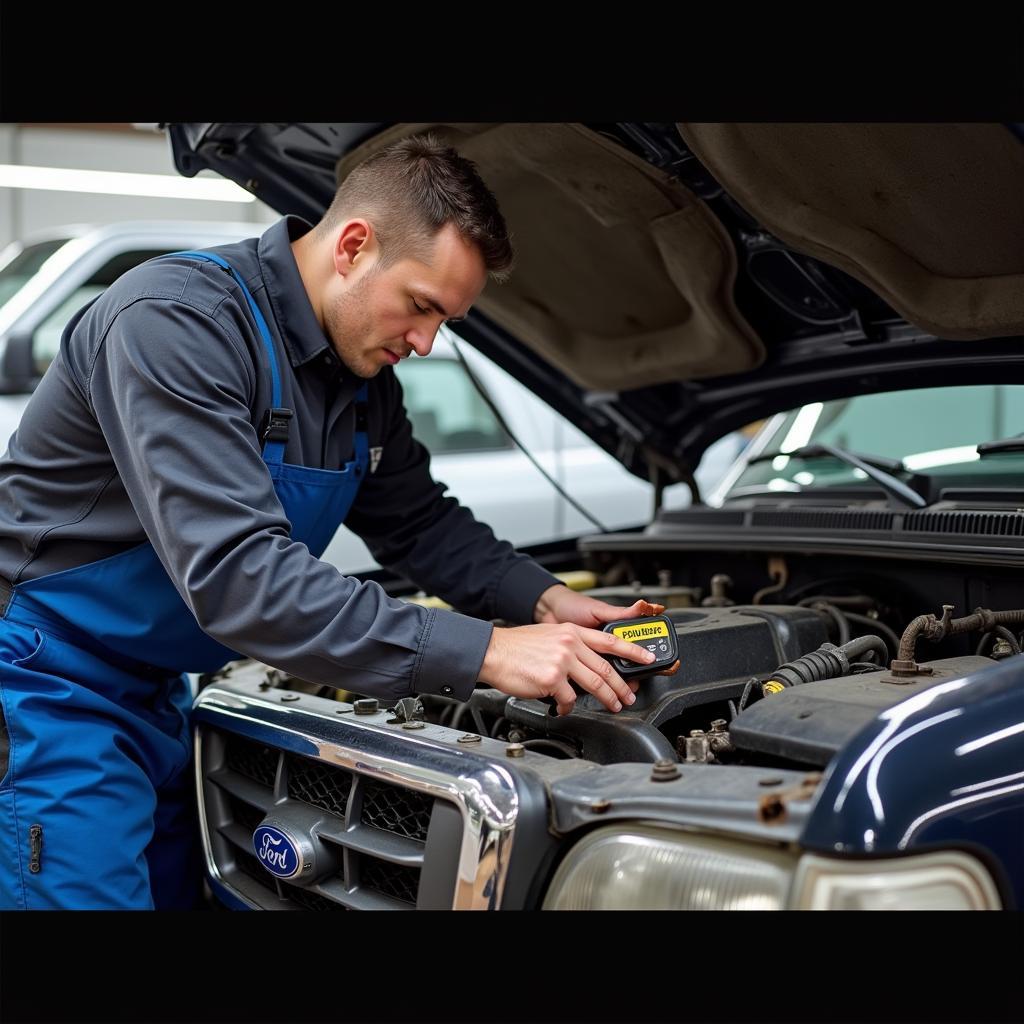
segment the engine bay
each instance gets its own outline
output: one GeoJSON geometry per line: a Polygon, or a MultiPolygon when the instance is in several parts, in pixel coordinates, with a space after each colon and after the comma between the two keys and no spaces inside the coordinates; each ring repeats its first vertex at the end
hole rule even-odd
{"type": "MultiPolygon", "coordinates": [[[[543,701],[511,697],[480,683],[467,703],[432,694],[379,704],[403,719],[419,720],[474,736],[489,737],[558,760],[578,759],[604,765],[620,763],[695,762],[813,770],[824,768],[838,751],[879,714],[936,684],[968,676],[1021,653],[1024,612],[1011,607],[1014,586],[990,566],[975,575],[957,568],[895,560],[884,563],[830,556],[828,577],[820,574],[819,560],[797,552],[779,554],[691,552],[684,561],[677,552],[650,547],[626,554],[613,542],[603,551],[597,542],[588,545],[586,573],[575,572],[577,589],[609,603],[626,607],[639,597],[662,605],[675,630],[681,668],[673,674],[652,676],[640,683],[635,704],[613,715],[589,694],[581,694],[571,714],[557,717],[543,701]],[[965,614],[964,605],[974,595],[988,601],[965,614]],[[949,600],[932,612],[936,595],[949,600]]],[[[353,702],[362,696],[273,672],[274,686],[353,702]]]]}

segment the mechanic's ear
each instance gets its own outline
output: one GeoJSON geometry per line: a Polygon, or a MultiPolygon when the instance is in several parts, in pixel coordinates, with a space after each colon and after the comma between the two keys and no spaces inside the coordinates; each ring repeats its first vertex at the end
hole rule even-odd
{"type": "Polygon", "coordinates": [[[344,278],[362,262],[368,259],[370,254],[375,247],[375,237],[372,227],[366,219],[357,218],[344,222],[339,230],[335,240],[334,253],[335,271],[344,278]]]}

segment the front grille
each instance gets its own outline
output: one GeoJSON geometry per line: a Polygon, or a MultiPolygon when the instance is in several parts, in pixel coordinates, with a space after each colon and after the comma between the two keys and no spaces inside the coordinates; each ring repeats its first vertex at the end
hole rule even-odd
{"type": "Polygon", "coordinates": [[[426,842],[433,801],[423,794],[396,786],[373,782],[367,782],[364,792],[361,820],[374,828],[396,833],[419,842],[426,842]]]}
{"type": "Polygon", "coordinates": [[[270,909],[298,909],[337,910],[363,907],[405,909],[415,907],[419,899],[422,864],[435,802],[432,796],[413,789],[372,778],[317,758],[297,754],[216,729],[206,728],[203,743],[204,802],[212,854],[223,881],[260,906],[270,909]],[[302,886],[281,881],[264,869],[251,848],[252,835],[267,816],[282,818],[332,854],[336,873],[302,886]]]}

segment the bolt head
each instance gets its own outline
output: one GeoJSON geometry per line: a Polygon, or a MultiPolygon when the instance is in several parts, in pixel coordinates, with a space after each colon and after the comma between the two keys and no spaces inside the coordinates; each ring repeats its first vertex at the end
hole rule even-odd
{"type": "Polygon", "coordinates": [[[662,758],[654,762],[650,779],[655,782],[671,781],[681,777],[677,762],[670,759],[662,758]]]}

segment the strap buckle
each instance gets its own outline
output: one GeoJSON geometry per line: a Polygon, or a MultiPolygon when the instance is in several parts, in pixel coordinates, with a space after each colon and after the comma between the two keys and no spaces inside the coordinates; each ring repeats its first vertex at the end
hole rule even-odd
{"type": "Polygon", "coordinates": [[[294,414],[292,409],[284,408],[270,408],[264,415],[260,430],[261,440],[265,443],[287,442],[289,431],[289,422],[294,414]]]}

